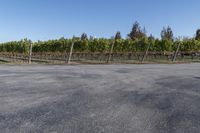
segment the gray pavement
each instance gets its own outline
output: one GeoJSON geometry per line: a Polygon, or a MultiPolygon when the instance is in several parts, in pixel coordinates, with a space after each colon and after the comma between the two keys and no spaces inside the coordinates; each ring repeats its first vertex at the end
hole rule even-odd
{"type": "Polygon", "coordinates": [[[178,64],[176,65],[74,65],[70,66],[48,65],[17,66],[1,65],[0,68],[0,132],[3,133],[200,133],[200,64],[178,64]]]}

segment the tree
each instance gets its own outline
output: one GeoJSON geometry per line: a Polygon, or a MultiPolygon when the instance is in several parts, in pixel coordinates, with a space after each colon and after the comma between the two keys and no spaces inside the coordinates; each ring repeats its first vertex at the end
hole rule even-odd
{"type": "Polygon", "coordinates": [[[142,30],[138,22],[136,21],[133,25],[132,30],[128,35],[128,37],[132,39],[133,40],[140,39],[144,37],[146,37],[146,31],[144,27],[142,30]]]}
{"type": "Polygon", "coordinates": [[[118,40],[122,38],[121,35],[122,34],[118,31],[115,36],[115,40],[118,40]]]}
{"type": "Polygon", "coordinates": [[[168,26],[166,29],[165,26],[161,32],[161,36],[162,40],[168,40],[173,41],[173,33],[172,29],[168,26]]]}
{"type": "Polygon", "coordinates": [[[196,40],[200,40],[200,30],[199,28],[196,32],[196,37],[195,38],[196,40]]]}
{"type": "Polygon", "coordinates": [[[150,35],[148,38],[148,40],[155,40],[154,36],[151,34],[150,35]]]}
{"type": "Polygon", "coordinates": [[[154,50],[155,40],[156,40],[154,36],[151,34],[150,35],[148,38],[149,47],[148,45],[149,49],[149,51],[153,51],[154,50]]]}
{"type": "Polygon", "coordinates": [[[90,41],[94,40],[94,38],[95,37],[91,36],[89,38],[90,41]]]}
{"type": "Polygon", "coordinates": [[[84,32],[81,36],[81,40],[88,40],[87,34],[85,33],[84,32]]]}

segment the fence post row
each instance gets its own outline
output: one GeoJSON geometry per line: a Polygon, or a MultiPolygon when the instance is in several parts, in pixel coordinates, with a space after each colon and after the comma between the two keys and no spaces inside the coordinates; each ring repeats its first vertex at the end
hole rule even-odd
{"type": "Polygon", "coordinates": [[[32,43],[30,43],[29,49],[29,53],[28,64],[31,64],[32,56],[32,43]]]}
{"type": "MultiPolygon", "coordinates": [[[[75,41],[74,38],[71,42],[70,40],[71,44],[70,49],[69,49],[68,45],[66,45],[68,48],[66,48],[65,52],[65,56],[63,59],[63,53],[60,57],[56,58],[52,58],[52,56],[49,52],[49,54],[41,53],[33,53],[34,47],[33,43],[31,42],[27,44],[26,49],[28,48],[28,52],[18,53],[0,52],[1,56],[6,59],[4,60],[7,61],[8,59],[8,62],[13,61],[23,61],[23,63],[26,63],[31,64],[33,60],[42,60],[43,62],[43,58],[45,58],[44,60],[49,62],[53,60],[60,60],[60,58],[62,63],[69,64],[71,63],[71,58],[73,58],[75,53],[73,54],[74,49],[75,45],[75,41]]],[[[153,47],[152,43],[149,43],[144,52],[139,53],[139,55],[136,51],[135,54],[130,54],[130,56],[134,56],[133,60],[131,57],[130,59],[135,61],[136,60],[139,62],[137,63],[143,63],[146,59],[147,57],[151,58],[151,55],[153,59],[157,60],[157,56],[162,56],[166,57],[167,55],[167,61],[176,62],[174,61],[178,60],[180,53],[182,57],[183,60],[184,58],[184,56],[192,56],[192,58],[197,57],[200,52],[195,53],[190,51],[187,52],[181,51],[181,48],[183,44],[181,42],[177,42],[175,48],[173,52],[168,52],[166,55],[165,52],[163,56],[163,54],[159,52],[153,52],[155,53],[151,54],[151,47],[153,47]],[[134,58],[138,56],[138,59],[136,59],[134,58]]],[[[108,63],[108,64],[113,60],[114,60],[113,52],[115,47],[115,41],[112,41],[112,43],[110,43],[110,45],[109,49],[106,54],[102,53],[104,58],[104,63],[108,63]]],[[[81,55],[81,58],[86,58],[90,56],[94,56],[94,55],[93,55],[89,53],[84,53],[84,55],[82,55],[79,53],[78,55],[80,56],[81,55]]],[[[118,54],[117,54],[116,57],[121,59],[118,54]]],[[[123,56],[128,56],[125,54],[120,54],[123,56]]],[[[101,56],[99,53],[95,55],[100,56],[101,56]]],[[[166,60],[162,58],[158,60],[166,60]]],[[[100,58],[100,61],[102,61],[102,58],[100,58]]]]}
{"type": "Polygon", "coordinates": [[[73,54],[74,41],[72,41],[72,42],[69,55],[67,60],[67,64],[70,64],[71,60],[72,52],[73,54]]]}

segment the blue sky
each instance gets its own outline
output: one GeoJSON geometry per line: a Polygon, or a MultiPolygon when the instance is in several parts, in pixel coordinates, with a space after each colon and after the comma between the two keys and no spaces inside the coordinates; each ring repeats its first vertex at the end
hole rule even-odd
{"type": "Polygon", "coordinates": [[[200,27],[200,0],[0,0],[0,42],[3,42],[15,40],[19,40],[23,38],[28,38],[35,41],[40,40],[45,40],[59,38],[63,36],[69,38],[73,36],[80,36],[84,32],[91,36],[111,38],[117,31],[121,31],[124,38],[130,32],[133,22],[138,21],[143,26],[145,26],[148,34],[152,33],[155,37],[159,37],[163,26],[171,26],[175,36],[194,36],[196,29],[200,27]]]}

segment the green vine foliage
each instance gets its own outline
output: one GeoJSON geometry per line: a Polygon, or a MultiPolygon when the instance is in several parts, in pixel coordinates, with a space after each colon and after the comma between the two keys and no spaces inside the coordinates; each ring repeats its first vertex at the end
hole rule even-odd
{"type": "Polygon", "coordinates": [[[142,52],[146,50],[149,46],[149,51],[161,52],[168,51],[166,52],[171,52],[175,51],[179,43],[180,44],[180,50],[183,51],[200,51],[200,41],[194,39],[176,40],[174,41],[170,40],[150,39],[146,37],[142,38],[133,40],[129,39],[115,39],[117,40],[103,38],[86,40],[74,39],[69,39],[61,38],[56,40],[42,41],[38,41],[33,43],[31,40],[25,39],[18,41],[9,42],[0,44],[0,52],[12,52],[23,53],[27,54],[31,43],[33,44],[33,52],[37,53],[38,52],[58,52],[62,53],[67,52],[69,51],[73,40],[74,43],[74,52],[98,52],[102,53],[105,52],[109,52],[114,42],[114,46],[113,51],[116,52],[142,52]]]}

